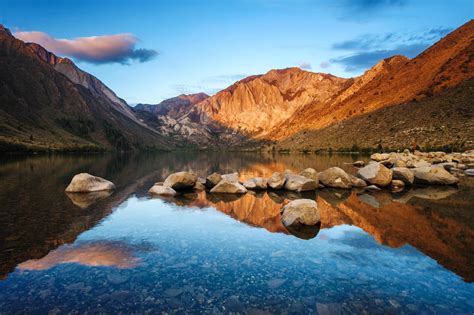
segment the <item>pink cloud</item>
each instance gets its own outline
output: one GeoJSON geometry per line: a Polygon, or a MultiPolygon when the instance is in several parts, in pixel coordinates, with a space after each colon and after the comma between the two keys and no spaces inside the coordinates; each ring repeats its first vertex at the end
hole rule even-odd
{"type": "Polygon", "coordinates": [[[107,63],[116,63],[127,64],[132,61],[145,62],[150,60],[156,57],[158,53],[154,50],[148,49],[136,49],[135,46],[139,40],[133,34],[122,34],[86,37],[80,37],[72,39],[57,39],[44,32],[33,31],[31,32],[16,32],[14,36],[26,42],[33,42],[42,46],[55,54],[68,56],[80,61],[98,64],[107,63]]]}

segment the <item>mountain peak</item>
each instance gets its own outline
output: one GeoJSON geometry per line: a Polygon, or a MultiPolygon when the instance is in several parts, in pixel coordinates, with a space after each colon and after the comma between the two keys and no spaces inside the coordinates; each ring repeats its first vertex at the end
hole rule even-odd
{"type": "Polygon", "coordinates": [[[12,33],[11,32],[8,28],[4,27],[4,25],[0,24],[0,34],[6,34],[8,36],[13,37],[12,33]]]}

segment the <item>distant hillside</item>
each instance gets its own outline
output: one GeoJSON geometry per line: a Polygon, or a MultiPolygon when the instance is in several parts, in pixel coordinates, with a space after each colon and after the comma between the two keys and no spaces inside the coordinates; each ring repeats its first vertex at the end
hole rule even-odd
{"type": "Polygon", "coordinates": [[[245,136],[245,134],[230,129],[215,121],[209,121],[203,122],[201,119],[201,112],[196,105],[207,100],[209,96],[203,92],[198,94],[182,95],[162,101],[161,103],[155,105],[145,104],[137,104],[133,109],[139,120],[163,135],[169,137],[177,145],[195,149],[235,149],[261,146],[261,142],[257,141],[245,136]]]}
{"type": "Polygon", "coordinates": [[[447,90],[437,95],[395,106],[385,107],[378,110],[351,118],[322,129],[302,131],[267,149],[304,151],[327,150],[357,151],[364,149],[390,148],[395,149],[411,148],[417,146],[426,150],[461,150],[474,148],[474,79],[470,79],[453,88],[447,90]]]}
{"type": "Polygon", "coordinates": [[[36,44],[27,44],[14,38],[7,28],[0,27],[0,151],[92,151],[112,149],[121,150],[146,149],[166,149],[170,146],[165,138],[138,120],[125,102],[119,98],[99,80],[77,68],[70,60],[58,57],[36,44]]]}

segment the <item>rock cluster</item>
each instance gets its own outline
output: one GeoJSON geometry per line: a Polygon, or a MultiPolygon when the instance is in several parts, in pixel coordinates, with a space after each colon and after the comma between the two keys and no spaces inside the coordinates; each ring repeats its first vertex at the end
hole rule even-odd
{"type": "Polygon", "coordinates": [[[179,172],[169,175],[163,183],[156,183],[148,193],[161,195],[172,196],[181,190],[203,190],[208,189],[210,193],[229,194],[243,194],[250,190],[281,189],[298,192],[312,191],[324,187],[343,189],[362,188],[369,190],[388,188],[396,191],[400,191],[411,185],[456,185],[459,181],[459,176],[474,176],[474,151],[469,151],[462,153],[455,153],[435,152],[425,153],[417,151],[412,153],[406,149],[404,152],[378,153],[373,154],[369,163],[362,161],[353,162],[354,167],[358,168],[356,177],[337,167],[331,167],[321,172],[311,168],[305,169],[298,174],[294,174],[290,171],[276,172],[269,178],[257,177],[248,179],[240,183],[238,173],[222,174],[215,173],[211,174],[204,179],[200,179],[194,174],[187,172],[179,172]]]}

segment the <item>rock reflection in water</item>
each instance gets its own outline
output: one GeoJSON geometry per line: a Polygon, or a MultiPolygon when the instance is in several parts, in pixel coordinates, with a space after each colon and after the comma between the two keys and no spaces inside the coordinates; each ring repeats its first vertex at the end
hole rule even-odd
{"type": "Polygon", "coordinates": [[[103,190],[105,191],[100,191],[84,193],[73,193],[67,192],[66,194],[72,202],[75,205],[81,208],[81,209],[85,209],[91,206],[97,202],[110,196],[113,192],[112,190],[103,190]]]}

